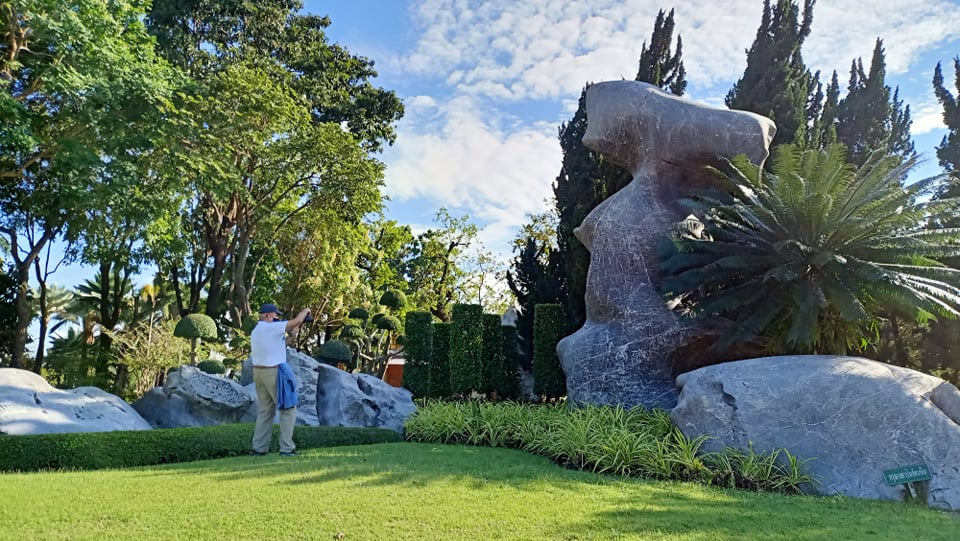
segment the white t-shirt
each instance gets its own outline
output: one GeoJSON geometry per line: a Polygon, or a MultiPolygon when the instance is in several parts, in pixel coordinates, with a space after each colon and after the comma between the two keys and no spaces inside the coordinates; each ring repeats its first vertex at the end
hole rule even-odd
{"type": "Polygon", "coordinates": [[[250,334],[251,352],[251,361],[254,366],[274,367],[286,361],[286,344],[285,339],[286,321],[277,321],[271,322],[259,321],[250,334]]]}

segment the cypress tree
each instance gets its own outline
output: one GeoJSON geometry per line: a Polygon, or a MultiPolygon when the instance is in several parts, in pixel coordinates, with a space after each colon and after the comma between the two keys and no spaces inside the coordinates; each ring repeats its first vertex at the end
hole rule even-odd
{"type": "Polygon", "coordinates": [[[667,90],[676,95],[682,96],[687,85],[685,77],[685,70],[682,60],[682,39],[678,34],[676,52],[671,52],[671,45],[674,26],[674,10],[672,9],[665,18],[663,10],[659,10],[649,47],[645,41],[642,47],[637,75],[635,80],[649,83],[667,90]]]}
{"type": "Polygon", "coordinates": [[[943,108],[943,119],[948,131],[937,148],[936,153],[941,167],[953,176],[953,180],[946,196],[953,196],[960,195],[960,101],[960,56],[954,58],[955,84],[957,95],[953,95],[944,85],[944,80],[940,62],[936,65],[933,81],[934,92],[943,108]]]}
{"type": "Polygon", "coordinates": [[[834,70],[831,80],[824,93],[816,95],[816,103],[820,104],[819,110],[810,116],[815,120],[808,135],[807,148],[818,150],[822,150],[837,142],[837,115],[839,104],[839,84],[837,74],[834,70]]]}
{"type": "Polygon", "coordinates": [[[818,83],[806,68],[801,55],[801,46],[811,30],[815,0],[804,0],[801,20],[798,6],[792,0],[778,0],[777,5],[772,8],[769,0],[764,0],[762,19],[752,46],[747,51],[747,65],[744,74],[727,94],[725,102],[728,107],[752,112],[766,116],[776,122],[777,130],[771,146],[807,140],[808,115],[811,89],[816,88],[818,83]]]}
{"type": "Polygon", "coordinates": [[[520,351],[519,363],[524,369],[531,370],[534,306],[541,303],[562,303],[565,298],[565,286],[557,252],[532,237],[527,237],[519,253],[512,262],[512,271],[507,272],[507,284],[517,301],[518,307],[516,326],[517,341],[520,351]]]}
{"type": "Polygon", "coordinates": [[[837,139],[848,148],[848,161],[861,166],[872,151],[886,148],[890,153],[906,160],[915,154],[914,146],[909,131],[911,123],[909,105],[905,106],[899,98],[899,89],[894,90],[892,97],[890,87],[885,84],[885,60],[882,40],[877,38],[869,71],[864,71],[862,60],[858,58],[852,62],[847,95],[839,102],[837,118],[837,139]]]}

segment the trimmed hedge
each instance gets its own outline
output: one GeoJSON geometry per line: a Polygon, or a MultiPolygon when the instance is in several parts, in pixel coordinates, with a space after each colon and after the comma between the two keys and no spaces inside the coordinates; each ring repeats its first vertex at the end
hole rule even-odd
{"type": "Polygon", "coordinates": [[[503,347],[503,333],[500,316],[493,314],[482,314],[482,359],[484,371],[484,386],[482,391],[488,393],[495,393],[502,395],[506,386],[506,378],[504,372],[503,347]]]}
{"type": "Polygon", "coordinates": [[[534,381],[534,393],[549,398],[558,398],[566,395],[566,382],[565,375],[561,367],[556,349],[558,343],[563,336],[565,325],[563,306],[559,304],[537,304],[534,309],[534,327],[533,360],[532,364],[534,381]]]}
{"type": "Polygon", "coordinates": [[[472,391],[481,391],[484,387],[483,359],[482,326],[482,306],[478,304],[454,304],[452,311],[452,316],[450,336],[450,390],[454,393],[468,394],[472,391]]]}
{"type": "Polygon", "coordinates": [[[404,346],[406,357],[402,380],[403,387],[407,388],[416,397],[426,397],[429,392],[429,370],[433,353],[433,325],[432,316],[429,312],[421,311],[414,311],[406,315],[404,346]]]}
{"type": "MultiPolygon", "coordinates": [[[[145,466],[249,455],[254,428],[253,422],[202,427],[129,431],[92,432],[9,436],[0,436],[0,471],[83,470],[145,466]]],[[[298,449],[393,442],[403,441],[402,436],[394,430],[375,428],[357,428],[322,426],[317,427],[296,426],[293,438],[298,449]]],[[[278,440],[278,427],[274,426],[273,451],[278,440]]]]}
{"type": "Polygon", "coordinates": [[[503,326],[502,329],[503,340],[502,344],[504,371],[504,387],[499,393],[502,398],[517,400],[521,398],[520,348],[519,349],[517,328],[513,326],[503,326]]]}
{"type": "Polygon", "coordinates": [[[444,398],[450,396],[450,371],[449,360],[451,323],[438,322],[433,324],[433,342],[432,355],[429,372],[428,396],[434,398],[444,398]]]}

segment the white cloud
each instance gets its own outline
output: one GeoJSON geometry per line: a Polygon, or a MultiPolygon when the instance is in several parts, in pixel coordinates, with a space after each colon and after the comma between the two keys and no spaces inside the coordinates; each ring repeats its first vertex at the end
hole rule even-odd
{"type": "MultiPolygon", "coordinates": [[[[397,145],[387,153],[387,190],[395,205],[423,197],[439,206],[462,208],[487,227],[483,237],[508,243],[528,212],[539,212],[562,163],[556,127],[572,115],[584,83],[634,77],[642,44],[650,38],[656,13],[665,5],[655,0],[593,0],[586,2],[547,0],[420,0],[409,7],[417,43],[389,59],[388,66],[406,81],[420,81],[419,96],[409,99],[407,117],[399,124],[397,145]],[[545,112],[543,103],[553,103],[555,107],[545,112]]],[[[933,99],[927,74],[906,84],[901,78],[933,67],[921,65],[933,49],[960,38],[960,3],[943,0],[821,0],[815,7],[812,33],[803,45],[804,60],[812,70],[822,70],[822,82],[836,69],[843,89],[851,60],[861,56],[868,67],[876,38],[883,37],[889,85],[901,85],[901,96],[912,108],[914,136],[942,128],[939,104],[933,99]]],[[[742,74],[746,64],[745,50],[752,44],[762,14],[759,0],[732,0],[725,2],[685,2],[675,6],[676,33],[683,37],[683,56],[689,83],[688,98],[721,107],[726,92],[742,74]]]]}

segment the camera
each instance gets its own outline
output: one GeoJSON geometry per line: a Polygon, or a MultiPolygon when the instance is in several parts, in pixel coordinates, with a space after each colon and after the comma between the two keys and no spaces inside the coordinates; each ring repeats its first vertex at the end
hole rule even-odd
{"type": "Polygon", "coordinates": [[[314,321],[314,317],[310,314],[309,314],[304,317],[304,321],[305,323],[309,323],[314,321]]]}

